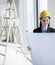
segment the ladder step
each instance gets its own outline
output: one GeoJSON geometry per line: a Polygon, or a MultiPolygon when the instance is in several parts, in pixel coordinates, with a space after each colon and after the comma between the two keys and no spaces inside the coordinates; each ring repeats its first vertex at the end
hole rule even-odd
{"type": "Polygon", "coordinates": [[[14,42],[14,43],[18,45],[22,45],[22,43],[16,42],[14,42]],[[17,44],[17,43],[18,43],[19,44],[17,44]]]}
{"type": "Polygon", "coordinates": [[[14,28],[18,28],[20,26],[13,26],[14,28]]]}
{"type": "Polygon", "coordinates": [[[7,55],[0,53],[0,55],[5,56],[7,55]]]}
{"type": "Polygon", "coordinates": [[[8,28],[10,26],[2,26],[2,28],[8,28]]]}
{"type": "Polygon", "coordinates": [[[20,41],[18,44],[22,44],[20,41]]]}
{"type": "Polygon", "coordinates": [[[24,54],[24,52],[18,50],[15,52],[19,52],[24,54]]]}
{"type": "Polygon", "coordinates": [[[19,35],[14,32],[13,34],[16,36],[17,36],[19,35]]]}
{"type": "Polygon", "coordinates": [[[1,46],[5,46],[7,45],[1,44],[0,45],[1,46]]]}
{"type": "MultiPolygon", "coordinates": [[[[6,9],[4,10],[10,10],[12,9],[10,8],[8,8],[6,9]]],[[[12,10],[16,10],[14,8],[12,10]]]]}
{"type": "Polygon", "coordinates": [[[10,19],[10,17],[4,17],[4,19],[10,19]]]}
{"type": "Polygon", "coordinates": [[[3,37],[8,35],[0,35],[0,36],[4,36],[3,37]]]}
{"type": "Polygon", "coordinates": [[[7,0],[7,3],[12,3],[14,1],[10,0],[7,0]]]}
{"type": "Polygon", "coordinates": [[[16,45],[23,44],[21,42],[17,42],[19,43],[15,42],[13,42],[18,44],[16,45]]]}
{"type": "Polygon", "coordinates": [[[6,10],[10,10],[12,8],[6,8],[8,9],[4,9],[6,10]]]}
{"type": "Polygon", "coordinates": [[[20,48],[22,47],[18,47],[16,48],[20,48]]]}
{"type": "Polygon", "coordinates": [[[17,18],[13,18],[11,19],[15,19],[17,18]]]}
{"type": "MultiPolygon", "coordinates": [[[[10,17],[4,17],[4,19],[10,19],[10,17]]],[[[15,19],[17,18],[13,18],[11,19],[15,19]]]]}

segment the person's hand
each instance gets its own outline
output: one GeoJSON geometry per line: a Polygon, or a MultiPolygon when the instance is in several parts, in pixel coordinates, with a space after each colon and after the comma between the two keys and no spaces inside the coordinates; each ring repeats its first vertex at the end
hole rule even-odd
{"type": "Polygon", "coordinates": [[[28,48],[27,46],[28,50],[32,50],[32,48],[28,46],[28,48]]]}

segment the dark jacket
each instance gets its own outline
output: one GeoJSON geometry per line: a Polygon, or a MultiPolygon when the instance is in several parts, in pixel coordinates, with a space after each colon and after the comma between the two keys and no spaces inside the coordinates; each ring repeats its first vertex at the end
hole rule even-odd
{"type": "MultiPolygon", "coordinates": [[[[48,33],[55,33],[55,29],[54,28],[50,28],[50,26],[47,30],[48,33]]],[[[35,29],[34,28],[33,33],[41,33],[41,28],[40,27],[35,29]]]]}

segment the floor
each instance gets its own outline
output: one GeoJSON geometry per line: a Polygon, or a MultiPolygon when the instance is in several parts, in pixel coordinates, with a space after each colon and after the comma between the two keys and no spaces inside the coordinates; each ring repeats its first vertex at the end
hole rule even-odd
{"type": "MultiPolygon", "coordinates": [[[[16,49],[14,44],[12,43],[8,43],[7,47],[7,51],[5,61],[4,65],[32,65],[32,64],[22,53],[18,52],[16,54],[16,49]]],[[[3,61],[4,57],[0,55],[0,65],[3,65],[3,61]]],[[[4,53],[4,49],[6,48],[0,46],[0,52],[4,53]]]]}

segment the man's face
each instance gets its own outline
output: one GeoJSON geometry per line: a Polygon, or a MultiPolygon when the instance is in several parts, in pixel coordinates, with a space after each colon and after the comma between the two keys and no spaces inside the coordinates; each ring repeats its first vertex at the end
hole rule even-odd
{"type": "Polygon", "coordinates": [[[43,27],[45,27],[49,25],[50,21],[51,20],[47,17],[43,17],[41,20],[41,23],[43,27]]]}

